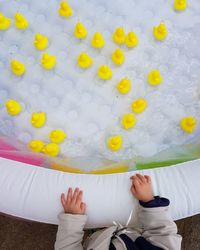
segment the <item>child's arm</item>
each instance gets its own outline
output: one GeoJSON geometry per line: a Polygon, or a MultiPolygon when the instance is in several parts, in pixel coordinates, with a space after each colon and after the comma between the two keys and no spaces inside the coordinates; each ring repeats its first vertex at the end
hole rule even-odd
{"type": "Polygon", "coordinates": [[[141,237],[136,240],[138,244],[142,246],[144,238],[154,245],[165,249],[173,250],[177,250],[181,249],[181,245],[182,237],[177,234],[177,226],[173,221],[168,211],[169,205],[169,200],[165,198],[161,198],[158,196],[156,196],[154,198],[151,184],[151,180],[149,176],[136,175],[136,176],[131,177],[132,181],[132,185],[131,190],[134,196],[138,199],[140,204],[139,215],[139,219],[142,225],[143,232],[141,237]]]}
{"type": "Polygon", "coordinates": [[[63,206],[64,210],[65,213],[59,214],[58,219],[59,217],[59,223],[57,235],[55,245],[55,250],[82,250],[83,248],[81,243],[83,238],[83,233],[84,235],[83,229],[87,218],[85,214],[86,206],[82,201],[83,192],[81,191],[77,188],[75,189],[74,193],[73,193],[71,188],[69,188],[66,200],[64,194],[61,195],[61,202],[63,206]]]}

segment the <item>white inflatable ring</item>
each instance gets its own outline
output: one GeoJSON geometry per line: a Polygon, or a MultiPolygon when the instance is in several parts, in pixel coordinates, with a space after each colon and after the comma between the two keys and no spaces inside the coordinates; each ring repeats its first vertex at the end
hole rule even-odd
{"type": "MultiPolygon", "coordinates": [[[[87,227],[100,227],[110,225],[114,220],[125,224],[132,210],[136,212],[138,203],[133,198],[129,191],[130,187],[129,177],[135,173],[135,171],[118,174],[100,175],[72,174],[44,168],[38,168],[32,165],[22,163],[11,160],[0,158],[0,212],[18,217],[36,221],[54,224],[58,223],[57,215],[62,211],[60,200],[60,196],[61,192],[65,191],[70,187],[80,187],[84,192],[84,199],[87,205],[87,215],[88,213],[87,227]]],[[[200,186],[199,178],[200,174],[200,160],[196,160],[169,167],[139,171],[151,176],[155,194],[161,195],[169,198],[171,202],[171,212],[174,219],[179,219],[200,213],[200,199],[198,193],[200,186]]]]}

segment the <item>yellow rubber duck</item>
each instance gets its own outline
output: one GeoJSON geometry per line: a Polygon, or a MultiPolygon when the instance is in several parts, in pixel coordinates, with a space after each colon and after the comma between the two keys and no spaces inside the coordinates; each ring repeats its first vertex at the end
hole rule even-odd
{"type": "Polygon", "coordinates": [[[6,30],[10,27],[11,19],[7,17],[4,16],[2,12],[0,12],[0,30],[6,30]]]}
{"type": "Polygon", "coordinates": [[[93,63],[93,62],[92,58],[86,53],[84,52],[80,54],[78,58],[77,62],[80,67],[85,69],[90,67],[93,63]]]}
{"type": "Polygon", "coordinates": [[[125,60],[125,56],[123,51],[119,48],[118,48],[113,52],[112,56],[112,60],[115,64],[120,65],[122,65],[123,64],[125,60]]]}
{"type": "Polygon", "coordinates": [[[84,39],[87,35],[87,30],[85,26],[84,26],[79,20],[75,27],[74,32],[75,37],[79,39],[84,39]]]}
{"type": "Polygon", "coordinates": [[[194,117],[190,116],[184,118],[180,121],[180,125],[182,129],[182,130],[188,133],[192,133],[194,130],[196,126],[196,119],[194,117]]]}
{"type": "Polygon", "coordinates": [[[32,140],[28,145],[28,146],[33,152],[37,152],[37,153],[41,152],[45,145],[45,143],[40,140],[32,140]]]}
{"type": "Polygon", "coordinates": [[[134,114],[130,113],[129,114],[125,114],[122,118],[122,124],[123,128],[127,130],[135,126],[136,122],[136,118],[134,114]]]}
{"type": "Polygon", "coordinates": [[[44,68],[48,70],[53,69],[55,67],[56,63],[56,56],[49,55],[48,53],[43,53],[41,60],[41,64],[43,67],[44,68]]]}
{"type": "Polygon", "coordinates": [[[12,99],[8,99],[10,100],[7,100],[5,105],[7,110],[8,114],[13,116],[18,115],[21,111],[21,107],[20,103],[12,99]]]}
{"type": "Polygon", "coordinates": [[[100,32],[96,32],[93,37],[91,43],[94,48],[98,48],[99,49],[103,47],[105,42],[104,43],[104,39],[101,33],[100,32]]]}
{"type": "Polygon", "coordinates": [[[127,78],[122,79],[119,83],[118,83],[116,87],[118,91],[122,94],[126,94],[130,92],[131,86],[131,81],[127,78]]]}
{"type": "Polygon", "coordinates": [[[61,0],[59,11],[59,15],[62,17],[69,17],[73,15],[73,13],[72,9],[69,5],[68,2],[63,0],[62,2],[61,0]]]}
{"type": "Polygon", "coordinates": [[[44,126],[44,125],[46,121],[46,114],[43,112],[34,112],[32,115],[31,122],[34,127],[39,128],[43,126],[44,126]]]}
{"type": "Polygon", "coordinates": [[[132,48],[136,47],[138,44],[138,38],[134,32],[132,32],[134,31],[130,32],[126,35],[125,42],[127,46],[127,47],[132,48]]]}
{"type": "Polygon", "coordinates": [[[175,0],[174,3],[174,9],[178,11],[182,11],[186,9],[187,5],[187,1],[185,0],[175,0]]]}
{"type": "Polygon", "coordinates": [[[13,59],[12,61],[11,59],[10,66],[13,73],[14,74],[20,76],[24,74],[26,70],[26,69],[25,65],[21,62],[17,60],[13,59]]]}
{"type": "Polygon", "coordinates": [[[52,143],[60,143],[64,141],[67,136],[62,130],[53,130],[52,132],[51,130],[49,137],[50,135],[50,139],[52,143]]]}
{"type": "Polygon", "coordinates": [[[111,68],[107,65],[101,65],[98,70],[98,75],[100,79],[104,80],[108,80],[112,78],[112,72],[111,68]]]}
{"type": "Polygon", "coordinates": [[[16,28],[21,29],[26,29],[29,25],[27,20],[21,13],[17,12],[14,17],[15,19],[14,23],[16,27],[16,28]]]}
{"type": "Polygon", "coordinates": [[[55,157],[59,155],[60,149],[59,145],[54,143],[49,143],[51,144],[47,144],[43,149],[42,152],[46,155],[53,157],[55,157]]]}
{"type": "Polygon", "coordinates": [[[123,44],[125,43],[126,35],[123,27],[118,27],[113,34],[113,39],[115,43],[119,44],[123,44]]]}
{"type": "Polygon", "coordinates": [[[142,112],[146,109],[147,105],[147,101],[145,100],[146,99],[140,98],[136,100],[132,103],[132,108],[133,112],[134,112],[138,114],[142,112]]]}
{"type": "Polygon", "coordinates": [[[155,38],[156,39],[160,41],[164,40],[167,36],[168,32],[167,28],[164,22],[160,22],[160,23],[157,27],[153,27],[153,34],[155,38]]]}
{"type": "Polygon", "coordinates": [[[43,35],[39,33],[36,33],[34,43],[35,47],[39,50],[44,50],[48,45],[48,37],[43,35]]]}
{"type": "Polygon", "coordinates": [[[122,146],[123,140],[122,142],[122,138],[119,134],[118,136],[114,136],[109,138],[107,144],[109,149],[111,149],[113,151],[118,151],[122,146]]]}
{"type": "Polygon", "coordinates": [[[163,79],[159,70],[152,70],[148,75],[148,83],[151,85],[156,86],[160,84],[161,84],[161,83],[163,79]]]}

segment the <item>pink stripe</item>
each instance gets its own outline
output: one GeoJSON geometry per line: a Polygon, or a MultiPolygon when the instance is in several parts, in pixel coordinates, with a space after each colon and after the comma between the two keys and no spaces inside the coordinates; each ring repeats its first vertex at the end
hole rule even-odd
{"type": "Polygon", "coordinates": [[[8,144],[7,140],[1,137],[0,138],[0,150],[9,150],[13,151],[14,149],[14,151],[18,150],[18,149],[9,143],[8,144]]]}
{"type": "Polygon", "coordinates": [[[4,151],[0,150],[0,157],[16,161],[20,162],[37,166],[43,166],[46,158],[45,157],[38,154],[39,155],[37,155],[30,153],[26,153],[18,151],[4,151]]]}

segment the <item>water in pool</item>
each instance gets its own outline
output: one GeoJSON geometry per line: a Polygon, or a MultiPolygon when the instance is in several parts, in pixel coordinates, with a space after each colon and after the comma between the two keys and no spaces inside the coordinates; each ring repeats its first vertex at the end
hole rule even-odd
{"type": "Polygon", "coordinates": [[[199,48],[200,38],[200,0],[187,1],[186,10],[175,10],[173,5],[174,1],[158,0],[147,1],[143,0],[109,0],[85,0],[69,1],[60,5],[60,1],[47,0],[39,1],[14,0],[0,2],[1,19],[0,25],[0,133],[9,136],[13,136],[23,143],[27,144],[34,140],[40,140],[36,146],[37,150],[41,150],[47,154],[74,157],[87,157],[95,156],[117,161],[132,158],[136,156],[151,156],[171,147],[185,144],[191,141],[199,134],[200,102],[200,52],[199,48]],[[5,103],[11,99],[17,101],[6,108],[5,103]],[[53,134],[49,135],[53,130],[60,130],[53,134]],[[53,142],[54,146],[48,144],[53,142]]]}

